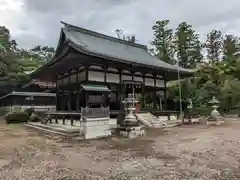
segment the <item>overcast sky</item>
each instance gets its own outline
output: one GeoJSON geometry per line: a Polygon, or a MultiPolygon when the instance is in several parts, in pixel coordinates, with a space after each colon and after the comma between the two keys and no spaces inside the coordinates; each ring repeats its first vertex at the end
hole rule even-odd
{"type": "Polygon", "coordinates": [[[110,35],[115,36],[115,28],[123,29],[125,33],[135,35],[139,43],[148,45],[152,37],[152,27],[157,20],[169,19],[171,22],[171,27],[177,26],[180,22],[185,21],[193,25],[203,38],[212,28],[240,36],[240,13],[239,9],[240,5],[240,0],[0,0],[0,25],[4,25],[9,28],[13,37],[21,47],[31,47],[38,44],[56,46],[60,32],[61,20],[69,23],[110,35]]]}

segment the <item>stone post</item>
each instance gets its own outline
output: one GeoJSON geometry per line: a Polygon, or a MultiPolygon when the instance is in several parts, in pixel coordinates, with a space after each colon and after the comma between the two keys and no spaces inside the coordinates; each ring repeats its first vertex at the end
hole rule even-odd
{"type": "Polygon", "coordinates": [[[189,101],[187,108],[188,110],[188,119],[189,119],[188,123],[191,124],[192,124],[192,111],[193,107],[192,100],[189,98],[188,102],[189,101]]]}

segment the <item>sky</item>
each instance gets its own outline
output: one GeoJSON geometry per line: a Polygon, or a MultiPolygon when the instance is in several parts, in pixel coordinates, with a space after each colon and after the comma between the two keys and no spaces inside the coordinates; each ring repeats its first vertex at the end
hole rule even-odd
{"type": "Polygon", "coordinates": [[[0,0],[0,25],[6,26],[10,31],[13,39],[15,39],[20,47],[25,48],[30,48],[36,45],[47,45],[55,47],[58,41],[61,25],[60,21],[64,21],[74,25],[89,29],[112,36],[116,36],[115,29],[123,29],[126,34],[131,35],[135,35],[138,43],[149,45],[153,35],[152,28],[156,21],[166,19],[170,20],[170,27],[175,28],[181,22],[185,21],[191,24],[200,35],[202,41],[207,33],[214,29],[220,30],[225,33],[228,33],[240,36],[240,13],[239,9],[240,5],[240,0],[151,0],[0,0]]]}

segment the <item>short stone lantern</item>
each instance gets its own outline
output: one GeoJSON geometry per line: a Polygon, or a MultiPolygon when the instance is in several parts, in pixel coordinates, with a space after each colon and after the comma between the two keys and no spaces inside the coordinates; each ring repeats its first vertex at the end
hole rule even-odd
{"type": "Polygon", "coordinates": [[[211,120],[216,122],[216,125],[219,125],[221,120],[222,120],[222,118],[220,114],[217,109],[218,109],[220,103],[219,99],[218,101],[214,95],[213,97],[209,102],[209,103],[211,106],[213,110],[212,111],[210,115],[210,118],[211,120]]]}
{"type": "Polygon", "coordinates": [[[139,136],[143,136],[145,133],[143,128],[139,123],[135,115],[134,114],[136,110],[136,104],[138,101],[131,95],[133,94],[128,94],[128,97],[124,99],[125,100],[121,102],[125,105],[124,109],[125,111],[125,115],[124,120],[122,125],[121,123],[120,131],[120,135],[124,136],[125,137],[131,138],[135,138],[139,136]]]}

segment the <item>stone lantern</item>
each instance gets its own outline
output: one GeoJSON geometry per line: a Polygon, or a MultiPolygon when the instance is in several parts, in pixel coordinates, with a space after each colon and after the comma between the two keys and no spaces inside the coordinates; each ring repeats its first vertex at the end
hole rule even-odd
{"type": "Polygon", "coordinates": [[[213,97],[209,102],[209,103],[211,106],[213,110],[212,111],[210,115],[212,120],[217,122],[215,123],[218,125],[219,125],[222,118],[220,114],[217,109],[218,109],[220,103],[219,99],[218,101],[214,95],[213,97]]]}
{"type": "Polygon", "coordinates": [[[133,94],[128,94],[128,97],[124,99],[125,100],[121,102],[124,104],[125,115],[124,122],[125,127],[126,126],[133,126],[138,124],[138,122],[136,118],[137,117],[132,114],[136,111],[136,107],[135,107],[137,102],[139,102],[131,95],[133,94]]]}
{"type": "Polygon", "coordinates": [[[125,136],[123,137],[134,138],[139,136],[143,136],[145,133],[143,127],[139,125],[139,123],[135,115],[134,114],[136,110],[135,106],[138,101],[131,95],[133,94],[128,94],[128,97],[124,99],[125,100],[121,102],[124,104],[125,115],[123,123],[120,128],[120,135],[125,136]]]}

